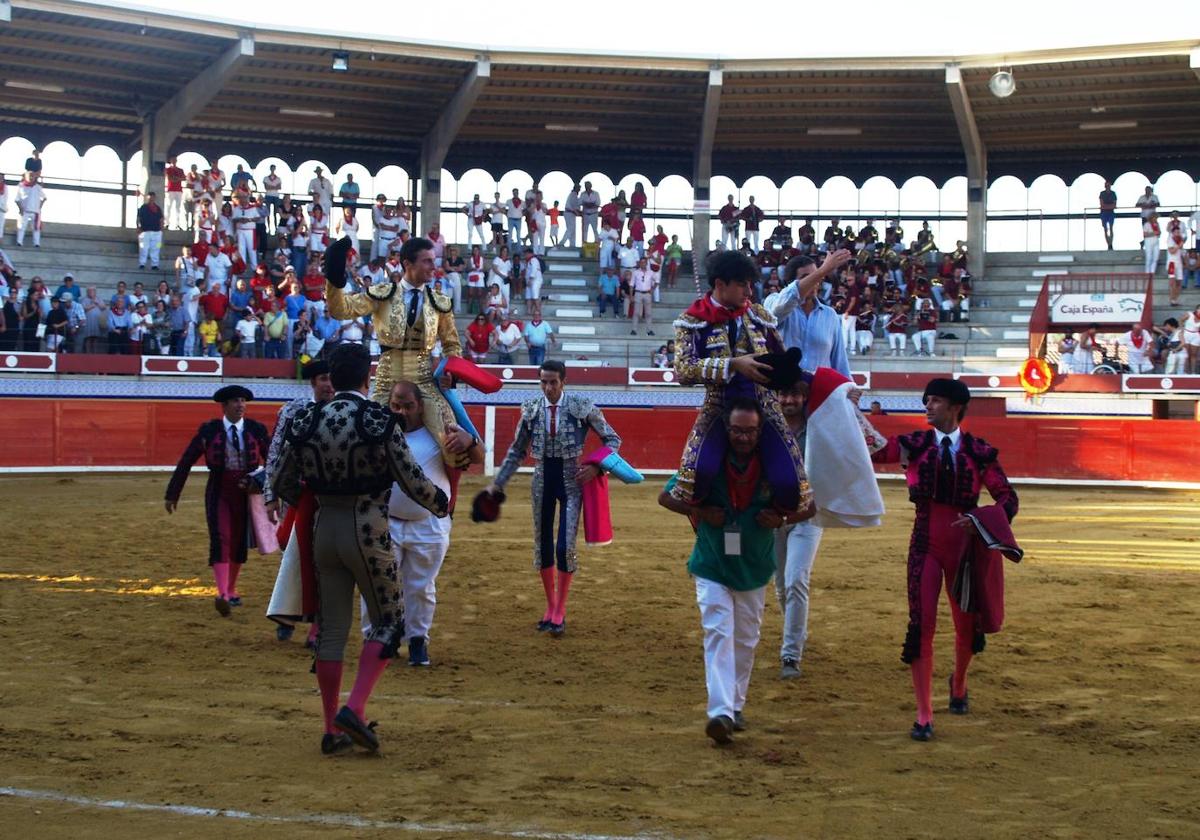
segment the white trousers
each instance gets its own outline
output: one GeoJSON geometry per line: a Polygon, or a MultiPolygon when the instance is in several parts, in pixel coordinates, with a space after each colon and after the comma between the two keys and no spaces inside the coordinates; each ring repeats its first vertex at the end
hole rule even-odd
{"type": "MultiPolygon", "coordinates": [[[[146,266],[148,258],[152,267],[158,267],[159,265],[162,237],[161,231],[143,231],[139,236],[139,266],[146,266]]],[[[38,240],[36,231],[35,233],[35,245],[38,240]]]]}
{"type": "Polygon", "coordinates": [[[873,332],[868,330],[856,330],[856,341],[858,353],[862,353],[871,348],[874,338],[873,332]]]}
{"type": "Polygon", "coordinates": [[[597,215],[593,214],[583,214],[583,221],[582,242],[588,242],[587,234],[590,229],[592,236],[592,241],[599,241],[597,222],[597,215]]]}
{"type": "Polygon", "coordinates": [[[168,228],[173,223],[179,230],[184,228],[182,212],[182,192],[167,192],[165,196],[165,218],[168,228]]]}
{"type": "Polygon", "coordinates": [[[810,575],[824,530],[809,519],[788,528],[778,529],[775,534],[775,551],[776,561],[775,588],[783,619],[783,628],[780,658],[799,661],[802,657],[806,641],[809,607],[810,575]]]}
{"type": "Polygon", "coordinates": [[[575,247],[576,239],[577,217],[570,213],[565,213],[564,218],[565,232],[559,244],[559,247],[575,247]]]}
{"type": "Polygon", "coordinates": [[[1144,359],[1137,361],[1130,359],[1128,362],[1132,373],[1139,374],[1145,374],[1153,372],[1153,365],[1148,361],[1144,359]]]}
{"type": "Polygon", "coordinates": [[[530,233],[531,246],[535,254],[539,254],[540,255],[545,253],[544,242],[544,232],[540,229],[530,233]]]}
{"type": "Polygon", "coordinates": [[[889,332],[887,335],[890,349],[894,352],[903,353],[907,345],[907,334],[899,332],[889,332]]]}
{"type": "Polygon", "coordinates": [[[757,230],[746,230],[746,237],[749,241],[752,249],[756,254],[760,249],[760,232],[757,230]]]}
{"type": "Polygon", "coordinates": [[[766,586],[748,591],[734,591],[716,582],[696,577],[695,581],[697,601],[702,623],[706,682],[708,698],[707,717],[723,715],[731,718],[744,707],[753,666],[755,650],[759,640],[765,600],[766,586]]]}
{"type": "MultiPolygon", "coordinates": [[[[389,518],[389,529],[403,594],[405,638],[428,637],[433,620],[436,604],[436,580],[448,549],[449,537],[434,543],[428,542],[428,525],[420,522],[419,542],[413,532],[413,523],[389,518]]],[[[360,599],[362,631],[365,639],[369,634],[371,625],[365,601],[360,599]]]]}
{"type": "Polygon", "coordinates": [[[468,227],[468,247],[472,244],[475,237],[478,237],[480,246],[485,249],[490,244],[491,240],[490,236],[485,240],[484,228],[483,224],[477,224],[469,220],[468,227]]]}
{"type": "Polygon", "coordinates": [[[722,224],[722,242],[729,248],[735,250],[741,245],[737,240],[737,225],[726,225],[722,224]]]}
{"type": "Polygon", "coordinates": [[[462,280],[461,275],[456,272],[450,272],[445,275],[446,293],[452,297],[454,314],[461,313],[461,308],[462,280]]]}
{"type": "Polygon", "coordinates": [[[40,246],[41,231],[37,224],[37,213],[31,212],[19,212],[17,217],[16,244],[23,246],[25,237],[25,231],[28,226],[32,231],[32,241],[35,246],[40,246]]]}
{"type": "Polygon", "coordinates": [[[917,352],[927,352],[931,357],[934,353],[934,348],[937,329],[932,330],[919,330],[914,335],[914,344],[917,352]]]}
{"type": "Polygon", "coordinates": [[[849,354],[853,354],[856,352],[855,347],[856,318],[853,316],[842,315],[842,331],[843,345],[849,354]]]}
{"type": "Polygon", "coordinates": [[[254,270],[258,262],[254,244],[255,232],[253,229],[249,230],[244,230],[238,229],[237,234],[238,252],[248,269],[254,270]]]}
{"type": "Polygon", "coordinates": [[[1168,353],[1164,365],[1164,374],[1184,374],[1187,362],[1187,355],[1186,350],[1181,348],[1180,350],[1174,352],[1168,353]]]}
{"type": "Polygon", "coordinates": [[[1160,240],[1155,237],[1153,238],[1146,238],[1143,240],[1144,262],[1144,272],[1151,274],[1156,273],[1160,250],[1160,240]]]}

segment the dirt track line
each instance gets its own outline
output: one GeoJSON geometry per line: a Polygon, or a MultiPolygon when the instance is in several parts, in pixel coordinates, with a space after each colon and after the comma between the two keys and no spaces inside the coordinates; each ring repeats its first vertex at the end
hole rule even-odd
{"type": "Polygon", "coordinates": [[[55,791],[0,787],[0,795],[27,800],[56,802],[90,808],[160,813],[189,817],[222,818],[253,822],[284,824],[309,824],[360,829],[409,831],[415,833],[447,834],[462,833],[494,837],[527,838],[531,840],[648,840],[669,840],[668,835],[656,834],[620,835],[547,831],[532,829],[503,830],[468,824],[432,824],[411,822],[367,819],[350,815],[325,814],[269,815],[231,809],[221,809],[199,806],[144,803],[124,800],[109,800],[73,795],[55,791]]]}

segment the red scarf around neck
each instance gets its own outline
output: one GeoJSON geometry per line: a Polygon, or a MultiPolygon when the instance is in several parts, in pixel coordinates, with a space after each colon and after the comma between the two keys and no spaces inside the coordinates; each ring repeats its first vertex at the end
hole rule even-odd
{"type": "Polygon", "coordinates": [[[752,502],[761,477],[761,463],[757,454],[751,458],[744,471],[738,471],[734,464],[732,454],[725,458],[725,470],[728,495],[732,509],[737,512],[747,509],[752,502]]]}
{"type": "Polygon", "coordinates": [[[734,311],[716,303],[710,293],[695,301],[688,309],[685,314],[712,324],[723,324],[731,320],[739,319],[749,310],[750,304],[748,300],[743,302],[742,306],[734,311]]]}

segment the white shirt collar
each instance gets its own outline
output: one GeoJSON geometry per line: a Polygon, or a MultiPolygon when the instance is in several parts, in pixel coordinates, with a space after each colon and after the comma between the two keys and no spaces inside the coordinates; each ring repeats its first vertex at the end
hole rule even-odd
{"type": "Polygon", "coordinates": [[[954,431],[948,434],[935,429],[935,434],[938,447],[941,448],[943,439],[949,439],[951,451],[957,452],[961,437],[961,428],[957,427],[954,431]]]}
{"type": "Polygon", "coordinates": [[[402,291],[406,294],[415,290],[423,290],[426,286],[416,286],[412,285],[405,279],[401,279],[400,284],[402,291]]]}
{"type": "Polygon", "coordinates": [[[244,418],[236,423],[232,423],[227,418],[223,418],[224,425],[227,433],[231,427],[236,429],[240,436],[244,427],[244,418]]]}
{"type": "Polygon", "coordinates": [[[549,407],[553,406],[557,407],[561,407],[563,403],[563,397],[565,396],[565,392],[563,393],[557,403],[551,403],[548,398],[544,394],[543,399],[543,403],[544,407],[549,407]]]}

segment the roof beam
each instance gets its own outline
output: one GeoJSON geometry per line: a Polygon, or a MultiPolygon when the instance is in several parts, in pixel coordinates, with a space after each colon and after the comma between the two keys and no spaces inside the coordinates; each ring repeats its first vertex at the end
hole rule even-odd
{"type": "Polygon", "coordinates": [[[708,243],[711,226],[711,203],[710,188],[712,173],[712,161],[724,82],[724,71],[717,66],[709,69],[699,133],[693,155],[694,206],[693,211],[691,245],[694,275],[698,278],[703,275],[704,259],[708,252],[708,243]]]}
{"type": "Polygon", "coordinates": [[[439,222],[441,213],[440,186],[440,175],[447,153],[475,105],[481,93],[490,81],[492,68],[490,57],[480,56],[429,131],[422,144],[420,164],[421,180],[421,202],[419,206],[419,217],[426,227],[439,222]]]}
{"type": "MultiPolygon", "coordinates": [[[[980,135],[960,68],[954,64],[947,64],[945,68],[946,86],[967,163],[968,201],[967,237],[972,253],[972,270],[979,276],[985,271],[984,261],[986,245],[987,150],[980,135]]],[[[940,244],[945,251],[949,243],[944,242],[940,244]]]]}

